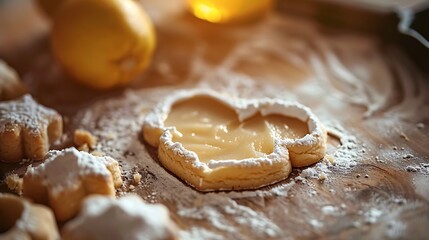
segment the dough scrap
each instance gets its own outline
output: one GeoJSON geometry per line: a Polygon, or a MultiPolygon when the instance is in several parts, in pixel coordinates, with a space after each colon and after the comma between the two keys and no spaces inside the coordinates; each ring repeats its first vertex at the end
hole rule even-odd
{"type": "Polygon", "coordinates": [[[22,193],[22,191],[23,179],[21,178],[16,174],[11,174],[7,176],[5,180],[6,184],[7,185],[9,189],[13,191],[19,195],[23,194],[22,193]]]}
{"type": "Polygon", "coordinates": [[[30,95],[26,95],[22,98],[14,101],[0,102],[0,161],[7,162],[18,162],[24,158],[28,158],[34,160],[41,160],[45,156],[49,149],[51,144],[60,139],[63,131],[63,123],[61,115],[54,110],[45,107],[36,103],[30,95]]]}
{"type": "Polygon", "coordinates": [[[166,207],[160,204],[147,204],[137,195],[129,194],[118,199],[102,196],[93,196],[86,199],[78,216],[64,226],[62,233],[62,239],[67,240],[90,239],[99,240],[106,239],[143,239],[164,240],[177,239],[177,228],[170,218],[168,210],[166,207]]]}
{"type": "MultiPolygon", "coordinates": [[[[232,98],[209,90],[180,91],[170,96],[146,116],[142,132],[145,139],[150,145],[158,148],[159,159],[162,165],[183,180],[198,190],[203,191],[226,190],[254,189],[275,183],[288,177],[293,167],[303,167],[316,163],[325,156],[327,135],[322,125],[314,114],[306,107],[299,104],[276,99],[258,99],[252,100],[232,98]],[[278,136],[271,140],[274,144],[271,152],[264,154],[257,153],[255,157],[240,159],[227,159],[202,161],[197,152],[185,148],[183,143],[174,140],[176,136],[184,135],[174,126],[167,126],[166,121],[176,105],[188,101],[200,101],[201,97],[209,98],[226,106],[235,111],[236,116],[242,123],[258,114],[266,118],[271,115],[279,115],[294,118],[306,123],[309,132],[304,136],[297,138],[282,137],[278,136]]],[[[206,108],[215,108],[213,105],[206,108]]],[[[190,127],[194,126],[189,122],[190,127]]],[[[203,144],[207,145],[204,139],[203,144]]],[[[237,149],[241,149],[240,145],[237,149]]]]}
{"type": "Polygon", "coordinates": [[[44,206],[38,204],[34,204],[24,199],[11,194],[0,193],[0,239],[37,239],[54,240],[59,239],[59,235],[55,219],[51,210],[44,206]]]}
{"type": "Polygon", "coordinates": [[[0,101],[10,100],[14,99],[23,95],[27,92],[25,87],[20,80],[16,72],[4,62],[5,61],[0,60],[0,101]]]}
{"type": "Polygon", "coordinates": [[[81,147],[86,145],[89,149],[94,149],[97,143],[97,138],[88,131],[82,129],[78,129],[74,131],[74,142],[77,147],[81,147]]]}
{"type": "Polygon", "coordinates": [[[72,147],[61,151],[50,151],[47,155],[46,161],[38,166],[28,169],[23,179],[23,196],[31,199],[35,202],[50,206],[53,210],[58,221],[64,221],[70,219],[77,213],[84,198],[91,194],[99,194],[111,196],[115,196],[115,188],[119,188],[122,184],[121,174],[121,170],[117,161],[109,157],[97,157],[85,152],[81,152],[72,147]]]}

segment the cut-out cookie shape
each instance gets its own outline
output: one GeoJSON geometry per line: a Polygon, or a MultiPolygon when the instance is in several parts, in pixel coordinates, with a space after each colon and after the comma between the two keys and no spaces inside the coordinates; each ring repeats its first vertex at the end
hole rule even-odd
{"type": "Polygon", "coordinates": [[[54,240],[59,239],[59,235],[55,219],[50,209],[41,205],[31,203],[24,199],[11,194],[6,194],[0,193],[0,239],[37,239],[54,240]]]}
{"type": "Polygon", "coordinates": [[[53,210],[58,221],[64,221],[69,219],[74,216],[77,212],[83,199],[90,194],[99,194],[111,196],[115,196],[115,188],[122,186],[121,170],[117,161],[109,157],[100,157],[94,156],[88,153],[79,151],[74,148],[70,148],[60,151],[48,151],[47,158],[43,163],[36,167],[28,169],[23,179],[23,196],[31,199],[35,202],[50,206],[53,210]]]}
{"type": "Polygon", "coordinates": [[[9,162],[17,162],[25,157],[34,160],[41,160],[46,154],[49,149],[51,143],[55,142],[62,136],[63,126],[62,117],[54,110],[45,107],[35,102],[30,95],[26,95],[22,98],[15,101],[9,101],[0,103],[0,161],[9,162]]]}
{"type": "Polygon", "coordinates": [[[4,62],[0,59],[0,101],[11,100],[15,98],[19,97],[25,94],[26,93],[26,89],[25,87],[20,80],[16,72],[11,68],[4,62]]]}
{"type": "Polygon", "coordinates": [[[130,194],[118,199],[101,196],[92,196],[86,199],[80,212],[76,217],[65,225],[62,232],[62,239],[67,240],[94,239],[94,240],[115,239],[127,239],[132,240],[143,239],[164,240],[177,239],[177,228],[170,218],[168,210],[166,207],[160,204],[147,204],[137,195],[130,194]]]}
{"type": "Polygon", "coordinates": [[[252,189],[271,184],[287,178],[291,171],[292,167],[301,167],[310,165],[322,159],[325,155],[327,134],[321,124],[309,109],[299,104],[272,99],[249,100],[228,98],[212,91],[204,90],[194,90],[196,91],[180,92],[168,98],[148,114],[143,125],[143,134],[146,141],[151,145],[158,148],[159,159],[163,166],[182,179],[200,191],[223,190],[252,189]]]}

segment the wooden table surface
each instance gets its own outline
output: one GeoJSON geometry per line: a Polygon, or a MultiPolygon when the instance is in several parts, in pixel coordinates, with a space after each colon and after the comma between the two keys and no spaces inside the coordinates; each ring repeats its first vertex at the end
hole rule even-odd
{"type": "MultiPolygon", "coordinates": [[[[385,40],[351,31],[327,28],[311,20],[276,11],[260,21],[246,24],[216,25],[203,22],[187,14],[181,0],[141,1],[155,22],[158,38],[158,46],[151,67],[127,88],[108,92],[95,92],[78,85],[65,75],[52,56],[49,43],[49,23],[37,10],[30,1],[24,0],[0,1],[0,57],[16,69],[33,96],[42,104],[56,109],[66,117],[66,146],[74,128],[85,128],[97,135],[100,140],[97,148],[121,161],[125,177],[137,171],[142,174],[144,183],[131,190],[127,180],[119,195],[129,191],[136,192],[149,202],[159,202],[168,206],[173,218],[180,228],[182,239],[295,239],[429,239],[429,77],[421,72],[400,48],[385,40]],[[139,138],[140,126],[145,114],[153,105],[175,90],[197,87],[209,88],[240,97],[272,97],[298,101],[312,108],[330,132],[328,154],[336,160],[332,165],[326,161],[306,169],[295,169],[290,178],[275,185],[254,191],[201,194],[195,191],[163,169],[156,160],[156,150],[149,147],[139,138]],[[323,172],[328,178],[322,182],[317,177],[323,172]],[[116,136],[108,140],[108,134],[116,136]],[[127,126],[124,131],[119,126],[127,126]]],[[[0,181],[11,172],[23,173],[26,165],[14,164],[0,164],[0,181]]],[[[3,183],[1,191],[8,191],[3,183]]]]}

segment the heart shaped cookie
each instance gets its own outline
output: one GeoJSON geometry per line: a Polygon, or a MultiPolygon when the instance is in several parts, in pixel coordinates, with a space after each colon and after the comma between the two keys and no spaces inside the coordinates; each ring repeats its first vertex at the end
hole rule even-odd
{"type": "Polygon", "coordinates": [[[194,90],[179,92],[170,96],[147,115],[143,127],[143,135],[146,141],[151,145],[158,148],[159,160],[164,167],[195,188],[201,191],[254,189],[280,181],[288,177],[293,167],[304,167],[315,163],[324,157],[326,149],[326,132],[316,117],[308,108],[296,103],[273,99],[262,99],[250,100],[233,98],[208,90],[194,90]]]}

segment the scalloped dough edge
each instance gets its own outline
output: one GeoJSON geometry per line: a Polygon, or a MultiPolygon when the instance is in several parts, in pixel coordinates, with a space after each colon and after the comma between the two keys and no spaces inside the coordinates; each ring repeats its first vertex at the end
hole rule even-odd
{"type": "Polygon", "coordinates": [[[149,112],[145,119],[142,132],[145,139],[151,146],[158,147],[159,159],[162,165],[178,177],[200,191],[254,189],[278,182],[287,178],[293,167],[303,167],[311,165],[325,157],[327,136],[326,131],[320,122],[310,109],[298,103],[266,98],[260,99],[242,99],[224,95],[211,90],[201,89],[179,91],[171,95],[149,112]],[[177,103],[199,96],[209,97],[226,105],[235,110],[240,121],[244,120],[259,112],[264,116],[272,114],[278,114],[289,117],[293,117],[307,123],[310,132],[300,139],[276,139],[274,149],[272,153],[260,158],[221,160],[212,160],[207,163],[200,162],[197,154],[184,148],[182,144],[172,141],[172,131],[176,131],[174,127],[166,127],[164,123],[173,106],[177,103]]]}

